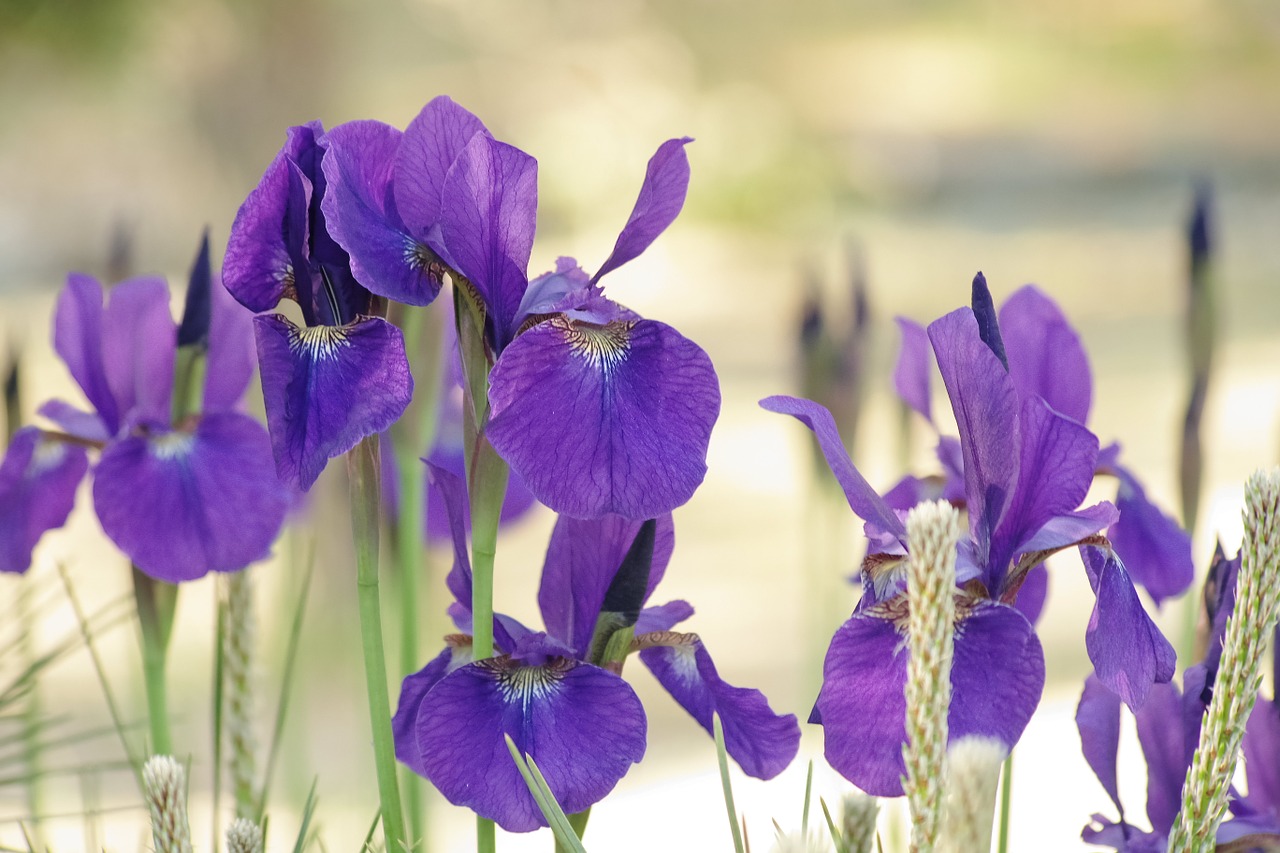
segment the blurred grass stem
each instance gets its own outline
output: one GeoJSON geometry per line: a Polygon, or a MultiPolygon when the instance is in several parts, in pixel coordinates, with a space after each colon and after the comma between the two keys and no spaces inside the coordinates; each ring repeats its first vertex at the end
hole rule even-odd
{"type": "Polygon", "coordinates": [[[150,754],[169,755],[173,753],[167,698],[167,656],[179,586],[153,579],[134,566],[132,570],[139,623],[141,631],[144,680],[150,729],[150,754]]]}

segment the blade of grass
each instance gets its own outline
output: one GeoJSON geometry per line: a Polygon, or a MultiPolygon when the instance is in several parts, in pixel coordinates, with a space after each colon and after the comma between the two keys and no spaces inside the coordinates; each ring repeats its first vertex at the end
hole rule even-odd
{"type": "MultiPolygon", "coordinates": [[[[293,853],[303,853],[307,841],[307,837],[316,806],[316,793],[318,782],[318,777],[314,779],[304,805],[302,819],[293,849],[293,853]]],[[[265,837],[264,839],[264,850],[265,848],[265,837]]]]}
{"type": "MultiPolygon", "coordinates": [[[[378,824],[381,819],[381,807],[376,812],[364,840],[361,850],[370,853],[373,851],[373,840],[378,824]]],[[[320,845],[323,849],[323,844],[320,845]]]]}
{"type": "Polygon", "coordinates": [[[722,724],[718,713],[713,713],[713,731],[722,786],[723,795],[734,842],[734,850],[738,853],[745,853],[744,843],[741,831],[739,827],[729,775],[726,751],[722,724]]]}
{"type": "Polygon", "coordinates": [[[801,836],[807,838],[808,834],[808,828],[814,769],[814,764],[811,759],[808,764],[801,825],[801,836]]]}
{"type": "Polygon", "coordinates": [[[508,749],[525,783],[556,838],[557,850],[564,850],[573,853],[586,853],[582,843],[570,825],[568,818],[563,811],[533,758],[521,754],[510,735],[504,735],[508,749]]]}
{"type": "Polygon", "coordinates": [[[847,849],[845,846],[845,841],[842,835],[833,819],[828,806],[822,797],[819,801],[833,845],[837,853],[847,853],[847,849]]]}
{"type": "Polygon", "coordinates": [[[315,552],[313,539],[309,548],[306,567],[295,608],[286,650],[279,697],[270,744],[268,748],[257,811],[260,822],[264,820],[269,792],[284,730],[298,655],[299,643],[309,590],[314,572],[315,552]]]}
{"type": "Polygon", "coordinates": [[[64,565],[60,563],[58,569],[69,601],[71,605],[106,701],[113,725],[118,735],[127,759],[134,772],[139,792],[143,792],[143,783],[141,773],[141,760],[135,753],[125,733],[125,726],[107,680],[105,670],[92,640],[89,628],[82,609],[72,587],[64,565]]]}
{"type": "Polygon", "coordinates": [[[216,853],[220,848],[222,837],[216,816],[221,815],[220,806],[222,787],[222,758],[224,698],[223,694],[225,673],[224,669],[226,621],[226,598],[221,578],[219,578],[216,600],[216,621],[213,682],[212,711],[212,812],[216,819],[212,823],[212,838],[211,849],[216,853]]]}

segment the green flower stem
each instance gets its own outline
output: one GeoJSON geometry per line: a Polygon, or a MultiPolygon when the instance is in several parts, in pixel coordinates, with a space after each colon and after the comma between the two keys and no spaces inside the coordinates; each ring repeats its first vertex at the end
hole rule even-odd
{"type": "Polygon", "coordinates": [[[396,853],[407,850],[404,832],[404,822],[396,777],[386,665],[383,643],[378,574],[380,504],[379,483],[379,450],[378,435],[365,438],[346,455],[351,491],[352,526],[356,553],[358,600],[377,778],[382,811],[383,831],[387,850],[396,853]]]}
{"type": "MultiPolygon", "coordinates": [[[[419,623],[425,608],[421,598],[419,578],[428,576],[426,541],[424,536],[426,469],[421,457],[429,453],[434,444],[438,427],[439,406],[444,378],[443,311],[430,311],[394,304],[391,308],[393,320],[402,330],[413,374],[416,378],[414,398],[408,410],[392,429],[400,507],[399,517],[394,525],[396,574],[399,586],[400,622],[400,675],[416,672],[420,667],[419,623]]],[[[405,766],[401,771],[411,840],[417,853],[427,852],[425,790],[422,778],[405,766]]]]}
{"type": "Polygon", "coordinates": [[[141,632],[144,680],[150,728],[150,753],[166,755],[173,753],[167,701],[167,656],[179,586],[152,579],[134,566],[132,571],[136,604],[141,632]]]}
{"type": "Polygon", "coordinates": [[[1002,769],[1000,785],[1000,802],[998,848],[999,853],[1007,853],[1008,849],[1011,813],[1012,757],[1012,753],[1005,759],[1002,769]]]}

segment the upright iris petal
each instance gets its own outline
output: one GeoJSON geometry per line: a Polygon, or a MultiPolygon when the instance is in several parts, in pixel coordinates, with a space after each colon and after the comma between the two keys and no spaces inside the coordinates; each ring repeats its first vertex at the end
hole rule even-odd
{"type": "Polygon", "coordinates": [[[339,137],[373,150],[370,159],[352,161],[349,170],[364,166],[358,180],[346,171],[325,165],[328,144],[321,125],[317,122],[290,129],[284,146],[237,214],[229,241],[223,277],[224,286],[243,304],[254,311],[268,310],[285,297],[298,302],[306,325],[302,329],[281,315],[255,317],[255,332],[272,444],[280,479],[309,489],[329,459],[350,450],[363,437],[385,430],[405,409],[413,393],[401,331],[373,313],[372,295],[354,278],[349,256],[329,231],[326,214],[331,211],[357,241],[365,234],[367,204],[385,203],[391,155],[398,137],[366,122],[345,128],[339,137]],[[326,170],[340,187],[355,181],[376,198],[360,197],[345,206],[328,200],[326,170]]]}

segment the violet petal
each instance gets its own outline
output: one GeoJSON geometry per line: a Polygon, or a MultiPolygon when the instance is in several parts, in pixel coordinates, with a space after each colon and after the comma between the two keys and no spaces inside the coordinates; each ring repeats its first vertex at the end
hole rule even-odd
{"type": "Polygon", "coordinates": [[[726,750],[748,776],[761,779],[771,779],[786,768],[798,750],[800,733],[795,714],[779,715],[771,709],[766,698],[759,690],[734,687],[721,680],[706,647],[694,636],[686,635],[687,642],[678,646],[659,646],[640,651],[641,659],[667,691],[709,734],[713,732],[713,713],[718,714],[722,721],[726,750]]]}
{"type": "Polygon", "coordinates": [[[683,207],[690,177],[690,168],[684,146],[693,140],[689,136],[665,141],[650,159],[639,195],[629,218],[621,232],[610,255],[592,278],[593,284],[609,272],[637,257],[672,223],[683,207]]]}
{"type": "Polygon", "coordinates": [[[1177,522],[1148,499],[1140,483],[1125,469],[1117,468],[1120,484],[1116,502],[1120,517],[1107,532],[1115,551],[1125,560],[1125,565],[1133,579],[1145,589],[1158,606],[1165,600],[1179,596],[1193,583],[1195,573],[1190,536],[1177,522]]]}
{"type": "Polygon", "coordinates": [[[1091,377],[1089,363],[1079,337],[1056,304],[1033,285],[1026,285],[1009,297],[1000,309],[999,324],[1009,362],[1009,374],[1021,395],[1039,395],[1056,411],[1082,424],[1087,422],[1091,401],[1091,377]]]}
{"type": "Polygon", "coordinates": [[[567,814],[585,810],[608,794],[630,767],[644,756],[646,721],[639,699],[623,679],[602,669],[561,658],[544,667],[527,667],[506,657],[468,664],[440,680],[423,698],[416,723],[419,752],[426,775],[450,802],[470,808],[509,831],[525,832],[546,824],[508,752],[503,735],[510,735],[519,750],[536,760],[558,802],[567,814]]]}
{"type": "Polygon", "coordinates": [[[537,499],[558,512],[583,519],[612,513],[640,520],[657,517],[688,501],[706,474],[706,448],[721,404],[717,376],[705,352],[668,325],[647,320],[596,327],[555,318],[524,332],[506,349],[490,374],[490,421],[486,432],[495,449],[522,477],[537,499]]]}
{"type": "Polygon", "coordinates": [[[1086,680],[1075,718],[1084,757],[1123,818],[1124,811],[1119,799],[1117,773],[1117,760],[1120,732],[1120,698],[1092,674],[1086,680]]]}
{"type": "Polygon", "coordinates": [[[102,354],[105,373],[120,412],[122,427],[141,424],[166,426],[170,423],[177,327],[170,313],[168,286],[161,278],[138,278],[120,283],[112,289],[103,317],[102,354]]]}
{"type": "Polygon", "coordinates": [[[106,447],[95,470],[93,491],[95,507],[104,531],[141,571],[157,579],[174,583],[198,578],[211,571],[235,571],[267,556],[283,521],[289,497],[270,469],[270,444],[264,429],[251,418],[231,412],[204,416],[192,433],[177,431],[127,437],[106,447]]]}
{"type": "Polygon", "coordinates": [[[59,295],[54,320],[53,345],[90,403],[101,417],[109,433],[113,435],[119,429],[123,413],[118,407],[109,384],[103,358],[103,291],[99,282],[90,276],[73,273],[68,278],[67,285],[59,295]]]}
{"type": "Polygon", "coordinates": [[[1135,711],[1141,707],[1153,684],[1170,682],[1176,665],[1176,653],[1145,611],[1123,565],[1112,551],[1083,545],[1079,550],[1089,572],[1096,600],[1086,631],[1086,648],[1099,679],[1135,711]]]}
{"type": "Polygon", "coordinates": [[[0,572],[23,573],[29,568],[34,547],[45,532],[63,526],[73,507],[77,488],[88,467],[87,452],[81,447],[45,437],[37,427],[23,427],[16,432],[0,464],[0,572]]]}
{"type": "Polygon", "coordinates": [[[397,707],[392,720],[393,738],[396,758],[421,776],[425,774],[416,734],[416,723],[421,704],[428,691],[446,675],[472,661],[472,645],[459,646],[449,645],[420,671],[410,674],[403,679],[397,707]]]}
{"type": "Polygon", "coordinates": [[[927,333],[922,325],[903,317],[896,317],[896,321],[900,329],[902,342],[894,372],[894,383],[897,394],[908,405],[932,424],[930,390],[930,379],[933,368],[933,360],[927,333]]]}
{"type": "Polygon", "coordinates": [[[252,378],[256,363],[256,354],[253,333],[252,313],[237,302],[224,287],[213,287],[212,308],[207,367],[203,403],[205,411],[232,409],[238,406],[252,378]]]}
{"type": "Polygon", "coordinates": [[[1269,812],[1275,818],[1280,808],[1280,710],[1274,702],[1259,695],[1249,718],[1243,740],[1243,748],[1248,787],[1248,794],[1243,800],[1258,812],[1269,812]]]}
{"type": "Polygon", "coordinates": [[[440,220],[442,193],[448,171],[473,136],[488,133],[482,122],[474,115],[446,96],[438,96],[429,102],[406,128],[395,158],[393,188],[396,207],[412,236],[421,241],[426,239],[427,231],[440,220]]]}
{"type": "Polygon", "coordinates": [[[255,317],[255,329],[266,411],[279,478],[304,490],[310,488],[329,459],[350,450],[363,438],[386,429],[399,418],[410,401],[413,387],[400,330],[383,319],[366,317],[342,327],[317,326],[299,329],[280,314],[255,317]]]}
{"type": "Polygon", "coordinates": [[[1148,777],[1146,812],[1156,833],[1165,834],[1170,832],[1181,806],[1181,788],[1189,766],[1186,737],[1181,715],[1181,698],[1176,688],[1166,682],[1152,686],[1144,704],[1135,713],[1137,733],[1147,765],[1148,777]]]}

